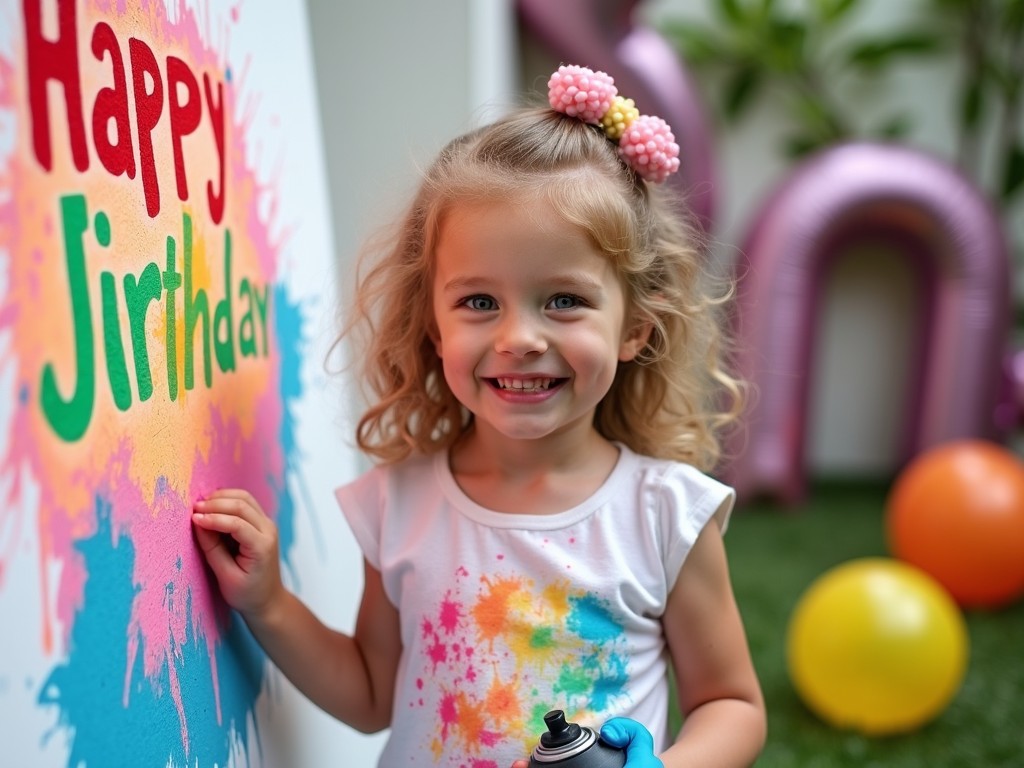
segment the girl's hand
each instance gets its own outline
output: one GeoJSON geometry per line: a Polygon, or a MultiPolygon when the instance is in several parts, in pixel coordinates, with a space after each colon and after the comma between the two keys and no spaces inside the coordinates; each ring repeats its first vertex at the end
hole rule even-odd
{"type": "Polygon", "coordinates": [[[199,545],[218,582],[221,593],[227,603],[248,618],[262,615],[283,590],[279,567],[278,533],[275,525],[247,491],[235,489],[222,489],[195,503],[192,521],[199,545]]]}
{"type": "Polygon", "coordinates": [[[627,758],[624,768],[664,768],[664,764],[654,753],[654,746],[653,737],[645,726],[635,720],[623,717],[617,717],[609,720],[603,725],[600,731],[601,738],[611,746],[625,749],[627,758]]]}

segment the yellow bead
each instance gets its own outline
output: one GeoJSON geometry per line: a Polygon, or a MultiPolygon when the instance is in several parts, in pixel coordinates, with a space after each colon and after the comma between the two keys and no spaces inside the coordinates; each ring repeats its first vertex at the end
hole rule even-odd
{"type": "Polygon", "coordinates": [[[626,99],[617,95],[609,109],[601,119],[601,124],[607,138],[618,141],[631,123],[639,117],[639,112],[632,99],[626,99]]]}

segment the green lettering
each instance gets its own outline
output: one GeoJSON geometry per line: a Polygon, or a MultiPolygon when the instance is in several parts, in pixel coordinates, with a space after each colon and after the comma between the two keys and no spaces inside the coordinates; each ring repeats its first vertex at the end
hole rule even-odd
{"type": "Polygon", "coordinates": [[[87,228],[87,213],[84,195],[74,195],[60,198],[65,256],[74,333],[75,359],[75,385],[70,398],[66,399],[60,393],[52,363],[46,363],[42,372],[40,391],[41,408],[45,417],[59,437],[68,442],[79,440],[87,429],[93,411],[95,395],[95,379],[94,340],[91,322],[91,312],[86,273],[83,236],[87,228]]]}
{"type": "Polygon", "coordinates": [[[224,271],[224,281],[225,289],[224,298],[218,302],[214,315],[214,342],[215,352],[219,368],[223,372],[234,371],[236,367],[234,347],[234,331],[232,317],[231,262],[232,255],[230,230],[225,230],[224,271]]]}
{"type": "Polygon", "coordinates": [[[108,375],[108,379],[116,406],[124,412],[131,406],[131,393],[121,336],[120,325],[117,310],[115,277],[109,272],[102,272],[100,277],[105,349],[108,375]]]}
{"type": "Polygon", "coordinates": [[[150,262],[143,270],[139,279],[130,273],[125,275],[123,280],[126,306],[128,311],[139,398],[141,402],[148,400],[153,390],[146,337],[146,319],[150,303],[159,300],[162,290],[160,272],[155,262],[150,262]]]}
{"type": "Polygon", "coordinates": [[[175,257],[175,242],[172,236],[168,236],[166,242],[166,269],[163,274],[163,282],[166,292],[165,310],[166,314],[165,337],[167,374],[169,397],[172,402],[176,400],[178,389],[177,354],[176,343],[176,306],[174,293],[181,285],[181,276],[176,272],[175,257]]]}
{"type": "Polygon", "coordinates": [[[198,317],[202,319],[202,332],[204,379],[207,387],[212,386],[212,363],[210,353],[210,329],[209,304],[205,289],[199,289],[194,295],[192,289],[192,228],[190,215],[184,214],[184,241],[184,312],[185,338],[184,361],[184,385],[186,390],[194,389],[194,334],[198,317]]]}
{"type": "Polygon", "coordinates": [[[254,302],[249,278],[243,278],[240,283],[239,290],[239,299],[246,298],[247,309],[239,322],[239,346],[241,353],[244,357],[256,356],[257,352],[255,337],[255,321],[253,316],[254,302]]]}
{"type": "Polygon", "coordinates": [[[252,294],[255,300],[260,320],[260,326],[262,333],[262,353],[264,357],[268,356],[268,310],[270,294],[270,285],[264,286],[262,298],[258,287],[252,287],[252,294]]]}

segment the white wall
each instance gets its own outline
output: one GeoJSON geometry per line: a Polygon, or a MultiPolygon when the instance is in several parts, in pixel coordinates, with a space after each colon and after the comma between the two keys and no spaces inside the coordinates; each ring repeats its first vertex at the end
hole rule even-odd
{"type": "Polygon", "coordinates": [[[417,164],[428,162],[444,143],[515,100],[511,61],[512,11],[511,0],[460,0],[438,3],[392,0],[354,3],[329,0],[308,0],[337,242],[342,264],[347,265],[366,234],[387,220],[415,185],[417,164]]]}

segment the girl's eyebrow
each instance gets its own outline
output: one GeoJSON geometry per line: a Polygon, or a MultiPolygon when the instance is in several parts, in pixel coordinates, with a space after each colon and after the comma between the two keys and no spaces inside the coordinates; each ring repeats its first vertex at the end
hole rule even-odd
{"type": "Polygon", "coordinates": [[[588,274],[571,273],[569,274],[557,276],[551,281],[553,285],[571,290],[575,290],[583,292],[603,291],[604,287],[601,282],[597,280],[588,274]]]}
{"type": "MultiPolygon", "coordinates": [[[[567,273],[561,275],[557,275],[544,279],[544,284],[560,290],[603,291],[603,286],[600,281],[585,273],[567,273]]],[[[479,289],[493,284],[494,279],[481,276],[455,276],[442,286],[443,291],[479,289]]]]}
{"type": "Polygon", "coordinates": [[[468,289],[476,289],[487,285],[490,281],[486,278],[482,277],[462,276],[457,276],[447,281],[442,287],[443,291],[456,291],[468,289]]]}

